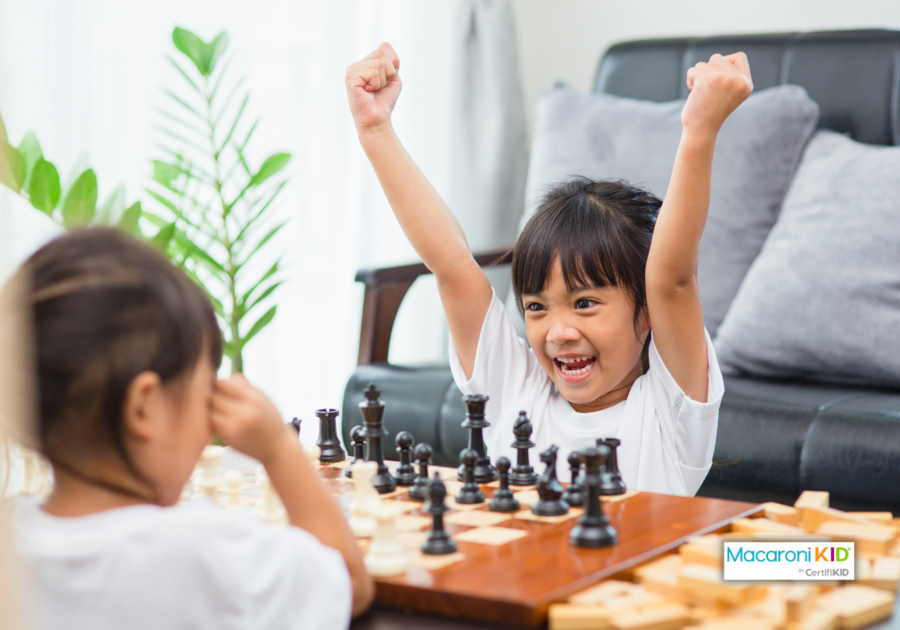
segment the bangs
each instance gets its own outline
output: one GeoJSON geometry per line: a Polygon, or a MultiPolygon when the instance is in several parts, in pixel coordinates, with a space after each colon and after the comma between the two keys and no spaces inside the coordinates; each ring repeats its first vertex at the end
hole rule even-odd
{"type": "Polygon", "coordinates": [[[577,179],[563,184],[549,194],[540,208],[525,227],[514,248],[512,267],[513,287],[519,311],[524,312],[522,296],[541,294],[549,282],[555,261],[559,260],[564,281],[568,291],[594,287],[601,288],[611,286],[621,288],[633,299],[636,309],[636,321],[645,303],[645,270],[656,214],[662,202],[646,192],[620,182],[577,179]]]}

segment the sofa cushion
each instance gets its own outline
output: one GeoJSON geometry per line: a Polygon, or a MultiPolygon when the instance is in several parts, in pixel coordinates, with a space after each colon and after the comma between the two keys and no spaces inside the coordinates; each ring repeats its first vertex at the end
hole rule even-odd
{"type": "MultiPolygon", "coordinates": [[[[714,161],[712,193],[706,230],[701,241],[699,279],[706,325],[713,337],[744,276],[774,224],[802,150],[815,127],[819,109],[800,87],[785,85],[756,92],[729,117],[719,134],[714,161]]],[[[538,104],[526,195],[526,207],[522,225],[531,217],[547,190],[554,184],[576,174],[596,178],[619,178],[644,187],[661,197],[665,195],[682,129],[680,117],[684,100],[661,103],[634,100],[603,94],[583,94],[564,83],[554,82],[545,89],[538,104]]]]}
{"type": "Polygon", "coordinates": [[[863,145],[831,131],[819,131],[807,147],[779,219],[745,279],[719,331],[716,347],[723,372],[778,378],[801,378],[839,383],[875,386],[900,386],[900,355],[893,344],[900,324],[900,148],[863,145]]]}

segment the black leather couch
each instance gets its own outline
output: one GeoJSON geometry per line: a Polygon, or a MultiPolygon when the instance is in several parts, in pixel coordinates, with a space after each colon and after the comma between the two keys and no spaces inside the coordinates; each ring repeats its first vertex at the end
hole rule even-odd
{"type": "MultiPolygon", "coordinates": [[[[755,501],[791,502],[804,490],[828,490],[836,507],[900,511],[900,392],[842,388],[808,382],[772,382],[749,378],[726,377],[713,466],[699,495],[755,501]]],[[[756,90],[787,83],[802,85],[821,108],[820,126],[849,134],[857,141],[881,145],[900,145],[900,30],[852,31],[775,34],[625,42],[609,48],[598,66],[594,91],[661,102],[686,97],[685,74],[687,68],[715,53],[746,52],[750,57],[756,90]]],[[[455,465],[467,438],[460,426],[465,409],[447,366],[414,368],[386,364],[393,321],[402,298],[416,277],[428,272],[422,264],[359,272],[357,280],[366,284],[359,368],[349,381],[344,394],[343,438],[347,444],[350,427],[360,422],[357,407],[369,382],[377,383],[387,404],[386,425],[391,436],[404,429],[434,448],[436,464],[455,465]]],[[[505,250],[477,256],[481,265],[504,260],[505,250]]],[[[396,459],[390,438],[386,439],[385,456],[396,459]]]]}

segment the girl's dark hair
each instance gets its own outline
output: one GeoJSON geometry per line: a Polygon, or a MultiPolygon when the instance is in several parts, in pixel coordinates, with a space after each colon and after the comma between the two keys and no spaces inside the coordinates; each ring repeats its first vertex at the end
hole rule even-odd
{"type": "Polygon", "coordinates": [[[622,288],[633,300],[635,327],[646,310],[645,269],[655,223],[662,201],[651,193],[622,181],[610,180],[594,180],[577,176],[559,184],[548,193],[532,218],[528,221],[513,250],[512,267],[512,282],[518,308],[524,314],[523,295],[537,294],[543,291],[550,277],[554,260],[558,257],[567,289],[572,290],[582,286],[614,286],[622,288]]]}
{"type": "Polygon", "coordinates": [[[123,409],[128,389],[135,376],[146,371],[155,372],[166,385],[188,374],[205,352],[215,367],[221,364],[222,338],[211,303],[200,288],[156,250],[115,229],[85,229],[57,238],[36,252],[22,266],[28,282],[35,340],[38,401],[38,434],[41,450],[55,466],[102,485],[116,485],[87,473],[86,461],[115,454],[139,480],[144,481],[127,454],[123,436],[123,409]]]}

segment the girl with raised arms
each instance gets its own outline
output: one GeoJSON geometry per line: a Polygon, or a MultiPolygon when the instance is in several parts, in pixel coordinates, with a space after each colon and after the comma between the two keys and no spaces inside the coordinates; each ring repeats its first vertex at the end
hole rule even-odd
{"type": "Polygon", "coordinates": [[[753,91],[745,54],[715,55],[687,70],[689,94],[682,113],[683,131],[665,201],[624,182],[574,178],[553,188],[523,230],[513,250],[512,277],[517,306],[524,316],[528,345],[518,337],[513,324],[470,251],[458,221],[404,149],[391,125],[391,114],[401,90],[399,57],[386,42],[347,70],[345,81],[351,110],[362,147],[371,162],[402,229],[428,268],[434,273],[451,334],[450,364],[457,384],[464,393],[489,395],[486,440],[491,457],[512,456],[513,423],[522,409],[532,420],[538,453],[553,443],[560,447],[558,466],[562,473],[568,452],[593,444],[597,437],[619,437],[618,464],[626,482],[633,489],[683,495],[695,495],[711,466],[723,381],[711,342],[705,330],[697,279],[699,245],[709,206],[711,171],[717,133],[725,120],[753,91]]]}

